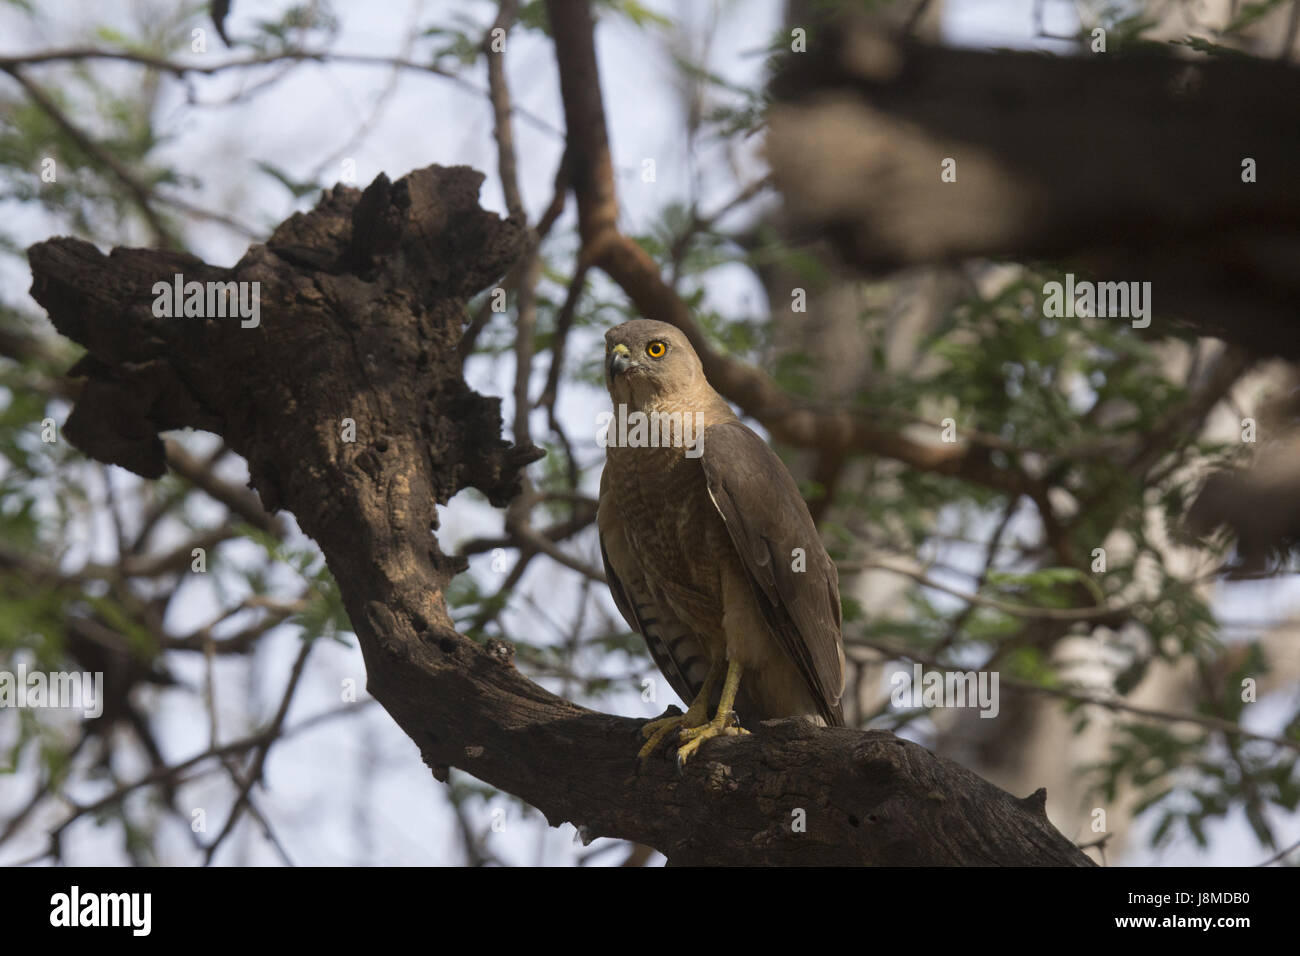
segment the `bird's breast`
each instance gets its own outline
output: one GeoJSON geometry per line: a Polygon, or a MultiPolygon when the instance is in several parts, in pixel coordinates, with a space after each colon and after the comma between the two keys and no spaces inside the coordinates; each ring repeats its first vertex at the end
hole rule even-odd
{"type": "Polygon", "coordinates": [[[608,467],[612,486],[630,544],[640,554],[648,583],[701,626],[720,629],[722,604],[718,557],[721,550],[729,554],[732,548],[724,524],[710,498],[705,476],[698,459],[688,458],[677,449],[635,448],[609,449],[608,467]]]}

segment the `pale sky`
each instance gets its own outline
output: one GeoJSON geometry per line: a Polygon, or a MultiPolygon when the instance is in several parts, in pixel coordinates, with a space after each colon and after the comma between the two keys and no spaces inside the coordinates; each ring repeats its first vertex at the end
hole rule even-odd
{"type": "MultiPolygon", "coordinates": [[[[174,136],[158,153],[199,181],[185,197],[202,206],[221,209],[263,231],[312,201],[294,202],[282,185],[255,168],[256,160],[270,161],[295,178],[304,178],[347,146],[362,123],[372,123],[362,145],[345,150],[363,186],[382,170],[394,179],[429,163],[470,165],[489,174],[482,196],[484,206],[504,213],[487,101],[431,75],[402,71],[383,111],[372,119],[370,109],[393,79],[382,66],[301,65],[291,76],[250,101],[227,102],[265,74],[229,73],[189,83],[202,107],[189,106],[175,84],[157,110],[158,124],[174,136]]],[[[412,743],[376,705],[362,716],[318,727],[274,746],[260,801],[295,864],[459,864],[462,850],[442,784],[435,783],[412,743]]],[[[606,17],[597,35],[604,95],[616,165],[624,229],[643,232],[667,203],[697,197],[703,210],[717,208],[737,191],[724,147],[703,150],[693,179],[680,143],[681,112],[668,51],[628,23],[606,17]],[[656,160],[655,183],[641,181],[643,160],[656,160]]],[[[517,119],[515,129],[522,194],[532,219],[549,203],[563,124],[551,44],[543,37],[516,33],[506,56],[514,102],[552,126],[550,131],[517,119]]],[[[493,4],[377,0],[335,3],[342,24],[337,51],[393,55],[408,24],[450,20],[464,9],[482,26],[492,20],[493,4]]],[[[282,629],[257,652],[253,687],[245,661],[223,662],[218,676],[224,734],[233,738],[274,709],[298,647],[293,630],[282,629]]],[[[570,863],[582,852],[571,826],[547,830],[510,798],[474,802],[470,818],[477,828],[504,821],[489,846],[509,864],[570,863]]],[[[721,3],[710,68],[737,84],[761,83],[761,51],[780,23],[782,4],[766,0],[721,3]]],[[[9,8],[0,8],[0,52],[88,43],[92,16],[134,35],[140,3],[42,2],[47,29],[33,36],[9,8]]],[[[1032,0],[948,0],[944,24],[946,42],[977,46],[1022,46],[1031,44],[1032,0]]],[[[325,642],[315,650],[287,726],[337,705],[341,680],[366,681],[356,646],[325,642]]],[[[1182,843],[1156,854],[1136,842],[1123,864],[1248,864],[1265,856],[1241,819],[1209,826],[1213,852],[1205,857],[1182,843]]],[[[158,701],[163,747],[174,760],[206,747],[206,718],[195,696],[163,691],[158,701]]],[[[469,536],[500,533],[502,514],[460,496],[447,506],[438,539],[448,553],[469,536]]],[[[577,603],[577,576],[535,563],[522,588],[564,623],[577,603]]],[[[594,418],[608,403],[602,392],[569,388],[560,415],[585,450],[584,461],[599,461],[594,418]]],[[[65,840],[70,864],[121,863],[120,835],[83,819],[65,840]]],[[[219,264],[234,263],[248,240],[210,223],[195,223],[188,232],[194,253],[219,264]]],[[[749,314],[762,299],[753,279],[737,268],[719,276],[707,295],[733,315],[749,314]]],[[[186,802],[207,810],[209,839],[224,821],[232,794],[228,779],[216,774],[186,791],[186,802]]],[[[501,395],[509,423],[512,364],[483,358],[470,363],[470,384],[484,394],[501,395]]],[[[177,626],[193,627],[215,614],[220,604],[210,584],[195,582],[181,600],[177,626]]],[[[218,861],[276,864],[278,857],[246,823],[239,838],[223,849],[218,861]]],[[[59,231],[59,224],[28,206],[19,213],[0,205],[24,245],[59,231]]],[[[601,706],[621,714],[650,717],[675,700],[669,691],[651,706],[635,684],[601,706]]],[[[29,304],[25,263],[0,258],[4,300],[29,304]]],[[[188,834],[169,820],[162,862],[183,863],[197,859],[188,834]]],[[[251,16],[288,5],[236,2],[228,27],[232,36],[247,35],[251,16]]],[[[699,19],[711,4],[650,0],[645,5],[680,19],[699,19]]],[[[201,661],[191,656],[174,665],[178,677],[192,688],[203,685],[201,661]]],[[[94,69],[115,83],[139,83],[138,67],[101,64],[94,69]]],[[[8,844],[0,863],[26,856],[40,845],[33,839],[8,844]]],[[[1050,28],[1072,30],[1067,4],[1050,3],[1050,28]]],[[[756,149],[741,149],[735,157],[744,173],[762,174],[756,149]]],[[[521,600],[509,621],[522,632],[533,613],[521,600]]],[[[484,555],[472,568],[489,587],[496,576],[484,555]]],[[[592,338],[571,343],[571,361],[600,345],[592,338]]],[[[587,537],[581,556],[598,565],[594,538],[587,537]]],[[[210,31],[210,59],[230,56],[210,31]]],[[[20,802],[8,785],[0,795],[0,810],[20,802]]],[[[1254,617],[1272,611],[1253,597],[1245,601],[1254,617]]],[[[482,63],[468,76],[479,88],[487,85],[482,63]]],[[[1280,721],[1280,704],[1254,719],[1280,721]]],[[[103,787],[91,783],[77,793],[91,800],[103,787]]],[[[623,673],[626,661],[606,661],[607,673],[623,673]]],[[[619,863],[622,854],[608,852],[593,863],[619,863]]],[[[571,208],[554,233],[563,234],[573,221],[571,208]]],[[[144,769],[122,765],[119,774],[130,779],[144,769]]],[[[326,183],[338,178],[337,163],[321,174],[326,183]]]]}

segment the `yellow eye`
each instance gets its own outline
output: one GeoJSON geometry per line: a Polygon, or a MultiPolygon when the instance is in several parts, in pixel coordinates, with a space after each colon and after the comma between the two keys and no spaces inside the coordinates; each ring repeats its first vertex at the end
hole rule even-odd
{"type": "Polygon", "coordinates": [[[647,354],[652,358],[662,358],[666,352],[666,346],[664,342],[655,340],[649,343],[646,350],[647,354]]]}

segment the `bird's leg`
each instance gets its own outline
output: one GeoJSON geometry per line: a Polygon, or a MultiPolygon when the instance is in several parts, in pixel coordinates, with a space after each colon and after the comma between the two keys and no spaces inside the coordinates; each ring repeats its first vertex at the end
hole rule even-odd
{"type": "Polygon", "coordinates": [[[683,768],[687,760],[706,740],[721,736],[730,736],[749,733],[738,725],[734,705],[738,690],[743,667],[739,662],[732,660],[728,664],[718,709],[713,719],[707,723],[682,730],[680,737],[687,742],[678,749],[677,763],[679,770],[683,768]]]}
{"type": "Polygon", "coordinates": [[[680,728],[691,728],[705,724],[708,719],[708,705],[714,689],[721,678],[724,670],[721,660],[716,660],[711,664],[700,692],[696,695],[685,714],[650,721],[643,726],[642,732],[645,737],[649,738],[638,754],[638,759],[643,760],[654,752],[668,734],[680,728]]]}

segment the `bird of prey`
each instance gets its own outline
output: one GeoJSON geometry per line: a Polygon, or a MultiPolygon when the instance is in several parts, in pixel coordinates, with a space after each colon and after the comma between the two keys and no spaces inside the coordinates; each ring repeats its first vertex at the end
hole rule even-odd
{"type": "Polygon", "coordinates": [[[642,634],[660,671],[681,699],[691,702],[685,714],[647,723],[640,759],[648,757],[670,733],[678,732],[678,768],[709,738],[746,733],[740,724],[786,716],[804,716],[821,725],[841,726],[845,668],[837,574],[792,476],[772,449],[739,419],[706,379],[701,361],[680,329],[662,322],[635,319],[606,332],[605,380],[616,411],[605,439],[607,458],[601,481],[598,527],[605,569],[614,601],[631,628],[642,634]]]}

